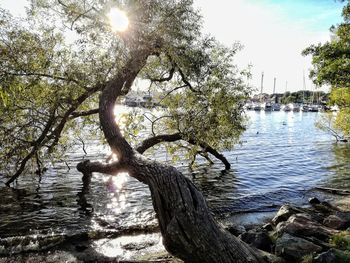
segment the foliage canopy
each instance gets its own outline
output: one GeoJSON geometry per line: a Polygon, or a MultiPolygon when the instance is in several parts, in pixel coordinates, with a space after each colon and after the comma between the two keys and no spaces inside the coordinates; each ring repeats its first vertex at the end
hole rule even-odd
{"type": "MultiPolygon", "coordinates": [[[[177,148],[183,148],[191,158],[199,154],[207,158],[211,149],[220,150],[231,149],[244,129],[245,119],[242,110],[244,100],[251,90],[243,81],[249,77],[248,70],[239,70],[233,63],[234,55],[241,48],[239,44],[235,44],[230,48],[224,47],[211,37],[201,35],[201,18],[198,12],[192,8],[192,0],[162,1],[114,1],[32,0],[25,19],[15,18],[4,9],[0,9],[0,134],[1,141],[0,152],[0,171],[17,176],[28,170],[36,170],[41,172],[47,161],[61,160],[70,146],[78,144],[90,136],[100,136],[101,133],[96,116],[98,112],[98,97],[105,84],[115,76],[137,49],[155,47],[155,52],[148,58],[147,63],[138,76],[138,83],[147,83],[147,91],[158,94],[161,110],[130,112],[125,117],[124,134],[135,144],[142,144],[143,140],[155,138],[165,134],[177,134],[179,139],[168,144],[168,150],[174,153],[177,148]],[[116,35],[111,29],[106,15],[110,8],[116,6],[126,11],[131,24],[127,31],[116,35]]],[[[129,93],[129,87],[125,87],[124,94],[129,93]]],[[[133,85],[130,89],[137,89],[138,85],[133,85]]]]}
{"type": "Polygon", "coordinates": [[[342,12],[343,22],[336,26],[331,26],[332,38],[330,41],[323,44],[313,45],[304,50],[303,55],[312,55],[313,68],[310,74],[317,85],[327,84],[331,86],[331,102],[339,106],[340,110],[336,118],[331,121],[335,129],[343,133],[344,136],[349,137],[350,135],[350,77],[350,1],[342,1],[347,2],[344,7],[342,12]]]}

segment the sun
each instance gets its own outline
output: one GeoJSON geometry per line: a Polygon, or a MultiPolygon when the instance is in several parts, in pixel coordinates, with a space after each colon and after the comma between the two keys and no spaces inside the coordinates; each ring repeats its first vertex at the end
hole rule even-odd
{"type": "Polygon", "coordinates": [[[129,23],[129,20],[125,12],[115,7],[116,8],[111,8],[110,12],[106,15],[109,19],[110,24],[112,28],[113,32],[121,32],[125,31],[128,27],[129,23]]]}

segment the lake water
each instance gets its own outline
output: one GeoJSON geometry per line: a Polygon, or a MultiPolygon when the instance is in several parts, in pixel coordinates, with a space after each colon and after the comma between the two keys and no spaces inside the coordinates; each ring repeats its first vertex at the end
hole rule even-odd
{"type": "MultiPolygon", "coordinates": [[[[224,153],[232,165],[232,170],[224,172],[222,164],[218,162],[209,167],[205,162],[190,170],[185,162],[176,165],[204,194],[211,209],[218,218],[225,218],[244,213],[275,211],[281,204],[290,203],[301,205],[307,204],[308,198],[318,194],[311,190],[316,186],[323,186],[349,189],[350,185],[350,144],[335,144],[331,136],[315,128],[314,124],[320,113],[266,112],[248,112],[250,121],[249,127],[241,139],[241,144],[231,151],[224,153]]],[[[157,224],[151,202],[149,191],[146,186],[125,175],[114,177],[95,174],[88,189],[82,189],[81,175],[74,167],[81,159],[82,151],[71,152],[70,171],[64,163],[50,169],[40,180],[37,176],[27,175],[20,178],[14,188],[4,187],[5,178],[0,178],[0,255],[25,249],[22,240],[26,240],[27,250],[33,249],[40,243],[41,247],[49,246],[60,241],[57,237],[78,235],[86,233],[103,237],[103,233],[117,233],[132,229],[136,230],[157,224]],[[17,247],[22,241],[22,248],[17,247]]],[[[90,147],[89,158],[103,159],[106,151],[98,147],[90,147]]],[[[152,157],[167,161],[167,155],[162,151],[152,152],[152,157]]]]}

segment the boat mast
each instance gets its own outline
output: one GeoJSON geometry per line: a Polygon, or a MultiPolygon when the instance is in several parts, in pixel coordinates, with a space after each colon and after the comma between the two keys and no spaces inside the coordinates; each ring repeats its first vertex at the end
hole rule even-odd
{"type": "Polygon", "coordinates": [[[262,72],[261,81],[261,87],[260,100],[261,104],[263,101],[263,84],[264,76],[264,72],[262,72]]]}
{"type": "Polygon", "coordinates": [[[288,82],[289,81],[286,81],[285,88],[285,92],[287,92],[288,82]]]}
{"type": "Polygon", "coordinates": [[[305,101],[305,91],[306,87],[305,76],[305,71],[303,71],[303,93],[302,102],[304,105],[305,101]]]}
{"type": "Polygon", "coordinates": [[[273,94],[275,94],[276,88],[276,76],[274,79],[274,83],[273,94]]]}

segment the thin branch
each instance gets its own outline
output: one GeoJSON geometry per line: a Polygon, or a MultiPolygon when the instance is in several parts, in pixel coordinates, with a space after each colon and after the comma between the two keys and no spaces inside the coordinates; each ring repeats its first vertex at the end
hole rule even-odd
{"type": "Polygon", "coordinates": [[[79,21],[77,20],[84,16],[92,10],[94,10],[94,8],[90,8],[90,9],[83,13],[81,13],[72,21],[71,25],[70,30],[73,30],[73,25],[74,27],[75,22],[79,21]]]}
{"type": "Polygon", "coordinates": [[[161,99],[159,103],[160,103],[167,97],[172,93],[177,90],[183,88],[187,87],[186,83],[185,85],[180,86],[176,87],[165,94],[165,96],[161,99]]]}
{"type": "Polygon", "coordinates": [[[65,113],[61,121],[51,133],[48,137],[48,140],[53,139],[55,139],[48,150],[50,152],[57,144],[59,140],[61,134],[64,128],[66,123],[69,119],[72,113],[88,98],[93,94],[98,91],[102,89],[104,87],[102,84],[98,84],[93,88],[89,90],[88,90],[80,96],[75,100],[74,101],[71,106],[65,113]]]}
{"type": "Polygon", "coordinates": [[[41,135],[35,142],[35,144],[33,148],[21,162],[19,168],[16,172],[6,183],[7,186],[9,186],[12,182],[16,180],[19,175],[24,171],[26,164],[35,154],[42,144],[42,143],[47,135],[53,124],[56,118],[55,116],[56,108],[57,107],[53,107],[52,111],[50,115],[51,116],[46,125],[41,135]]]}
{"type": "Polygon", "coordinates": [[[172,66],[172,67],[169,72],[169,75],[167,77],[161,78],[150,78],[150,81],[153,82],[164,82],[169,81],[173,78],[175,71],[175,66],[172,66]]]}
{"type": "Polygon", "coordinates": [[[3,71],[1,72],[7,75],[18,76],[32,76],[43,77],[52,79],[56,80],[60,80],[68,82],[72,82],[79,85],[81,84],[78,80],[71,78],[61,77],[63,76],[51,75],[46,73],[28,72],[24,72],[20,73],[16,72],[17,73],[11,72],[7,72],[3,71]]]}
{"type": "Polygon", "coordinates": [[[86,156],[87,154],[87,152],[85,148],[85,143],[83,139],[79,136],[78,137],[78,138],[82,144],[83,150],[85,154],[86,156]]]}
{"type": "Polygon", "coordinates": [[[70,115],[70,119],[74,119],[75,118],[88,116],[96,114],[98,114],[99,110],[97,107],[96,109],[92,109],[87,111],[75,112],[74,112],[70,115]]]}
{"type": "Polygon", "coordinates": [[[200,93],[199,91],[195,89],[187,79],[185,75],[181,69],[181,68],[177,66],[179,72],[182,80],[192,92],[196,93],[200,93]]]}
{"type": "Polygon", "coordinates": [[[55,145],[57,145],[58,141],[67,121],[68,121],[71,114],[89,97],[94,93],[101,89],[102,89],[103,85],[99,84],[98,83],[95,87],[88,90],[75,100],[73,102],[71,106],[65,113],[63,117],[59,123],[53,131],[49,134],[50,130],[52,130],[54,124],[57,119],[56,112],[58,105],[55,105],[50,115],[50,117],[45,126],[41,134],[37,140],[32,144],[34,145],[32,149],[25,158],[23,158],[18,169],[14,175],[5,183],[8,187],[13,181],[17,179],[24,170],[27,163],[35,154],[40,148],[52,139],[55,139],[48,148],[48,151],[51,151],[55,145]]]}

